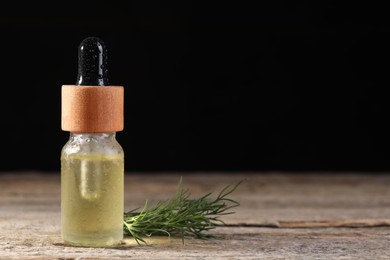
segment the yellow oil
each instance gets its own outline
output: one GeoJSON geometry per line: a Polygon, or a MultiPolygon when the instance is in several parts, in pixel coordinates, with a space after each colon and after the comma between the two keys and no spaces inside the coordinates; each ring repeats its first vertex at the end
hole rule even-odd
{"type": "Polygon", "coordinates": [[[61,159],[61,214],[62,236],[63,240],[67,244],[79,246],[112,246],[120,243],[123,238],[124,182],[124,162],[123,155],[111,156],[95,154],[79,155],[81,154],[74,154],[70,155],[63,155],[61,159]]]}

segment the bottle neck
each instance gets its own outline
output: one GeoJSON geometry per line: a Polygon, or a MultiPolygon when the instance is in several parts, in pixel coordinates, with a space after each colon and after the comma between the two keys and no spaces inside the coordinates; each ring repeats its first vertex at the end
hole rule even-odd
{"type": "Polygon", "coordinates": [[[105,133],[75,133],[71,132],[70,135],[70,140],[82,142],[93,142],[93,141],[97,142],[102,141],[106,141],[115,140],[116,134],[115,132],[105,133]]]}

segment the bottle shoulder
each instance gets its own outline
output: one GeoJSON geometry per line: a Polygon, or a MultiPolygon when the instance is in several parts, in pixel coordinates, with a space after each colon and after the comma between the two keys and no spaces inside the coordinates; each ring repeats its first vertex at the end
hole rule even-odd
{"type": "Polygon", "coordinates": [[[92,154],[97,155],[101,155],[118,156],[123,157],[124,153],[123,149],[114,136],[107,135],[103,134],[88,134],[80,135],[82,134],[75,136],[71,136],[67,143],[66,143],[62,149],[61,156],[67,156],[79,154],[89,155],[92,154]]]}

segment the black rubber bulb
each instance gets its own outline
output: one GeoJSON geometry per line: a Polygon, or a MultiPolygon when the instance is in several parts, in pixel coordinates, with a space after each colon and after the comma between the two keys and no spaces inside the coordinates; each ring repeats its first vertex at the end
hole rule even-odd
{"type": "Polygon", "coordinates": [[[88,37],[81,42],[79,46],[78,53],[78,57],[79,61],[78,66],[78,74],[77,81],[76,85],[93,86],[109,86],[109,81],[107,75],[107,50],[105,45],[103,41],[96,37],[88,37]]]}

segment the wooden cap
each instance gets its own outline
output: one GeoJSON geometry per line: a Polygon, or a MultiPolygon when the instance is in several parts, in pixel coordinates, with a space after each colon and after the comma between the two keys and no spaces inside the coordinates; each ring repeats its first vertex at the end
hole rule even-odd
{"type": "Polygon", "coordinates": [[[123,118],[124,92],[124,88],[121,86],[90,86],[68,85],[62,85],[62,130],[66,131],[75,132],[94,133],[122,131],[124,126],[123,118]]]}

